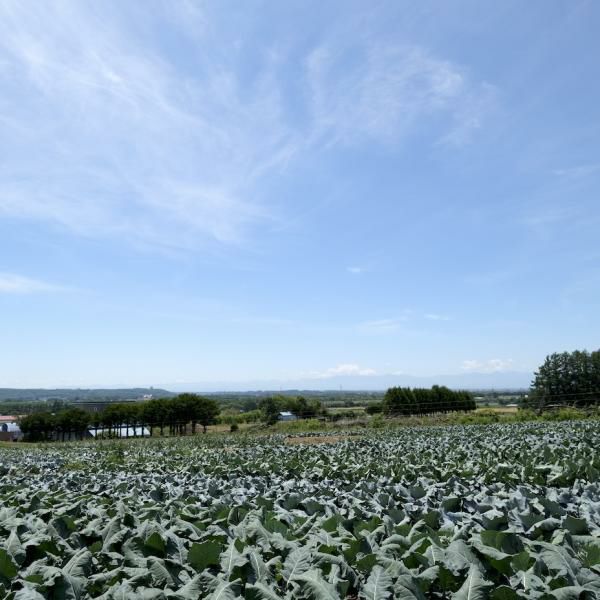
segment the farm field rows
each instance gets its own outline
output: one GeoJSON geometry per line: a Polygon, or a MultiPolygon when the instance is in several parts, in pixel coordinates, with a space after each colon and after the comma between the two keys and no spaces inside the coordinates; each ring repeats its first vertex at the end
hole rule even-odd
{"type": "Polygon", "coordinates": [[[9,600],[113,598],[178,599],[366,598],[371,599],[455,598],[461,600],[527,598],[600,598],[600,422],[499,424],[486,426],[421,427],[366,432],[330,443],[287,443],[285,436],[219,436],[0,448],[0,597],[9,600]]]}

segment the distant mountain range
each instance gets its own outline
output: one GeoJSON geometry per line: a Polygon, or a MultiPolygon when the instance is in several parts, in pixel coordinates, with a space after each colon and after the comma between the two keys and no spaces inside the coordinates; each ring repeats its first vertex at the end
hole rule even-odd
{"type": "Polygon", "coordinates": [[[448,386],[452,389],[479,390],[491,390],[528,389],[534,375],[527,372],[506,372],[491,373],[470,373],[422,377],[407,375],[371,375],[367,376],[343,375],[324,378],[307,378],[284,380],[261,380],[234,382],[208,382],[169,384],[161,384],[173,391],[222,392],[302,390],[331,390],[362,391],[381,391],[393,386],[418,387],[430,387],[435,384],[448,386]]]}
{"type": "Polygon", "coordinates": [[[262,380],[231,382],[209,382],[162,384],[158,387],[140,388],[98,388],[82,389],[76,388],[49,389],[37,388],[33,389],[0,388],[0,402],[9,400],[27,402],[58,399],[72,401],[124,400],[151,396],[155,398],[172,396],[176,393],[185,391],[205,393],[230,392],[236,393],[250,392],[351,391],[383,391],[392,386],[417,387],[430,387],[435,384],[448,386],[452,389],[479,390],[505,390],[528,389],[533,377],[531,373],[519,372],[498,372],[494,373],[470,373],[422,377],[406,375],[343,375],[324,378],[304,378],[284,380],[262,380]]]}
{"type": "Polygon", "coordinates": [[[16,388],[0,388],[0,401],[15,401],[32,402],[50,400],[63,400],[72,402],[81,401],[122,400],[141,398],[145,396],[164,397],[174,395],[165,389],[155,388],[92,388],[88,389],[72,388],[59,388],[55,389],[35,388],[26,389],[16,388]]]}

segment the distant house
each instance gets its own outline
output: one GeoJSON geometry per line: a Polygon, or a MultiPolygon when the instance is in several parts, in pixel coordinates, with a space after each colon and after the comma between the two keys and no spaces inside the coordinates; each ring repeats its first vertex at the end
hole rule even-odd
{"type": "Polygon", "coordinates": [[[0,415],[0,425],[1,423],[10,422],[17,422],[20,417],[19,416],[11,415],[0,415]]]}
{"type": "Polygon", "coordinates": [[[0,441],[18,441],[23,438],[23,434],[17,422],[11,421],[4,421],[4,420],[0,422],[0,441]]]}
{"type": "Polygon", "coordinates": [[[293,412],[287,411],[283,411],[279,413],[279,421],[293,421],[297,420],[297,416],[292,413],[293,412]]]}

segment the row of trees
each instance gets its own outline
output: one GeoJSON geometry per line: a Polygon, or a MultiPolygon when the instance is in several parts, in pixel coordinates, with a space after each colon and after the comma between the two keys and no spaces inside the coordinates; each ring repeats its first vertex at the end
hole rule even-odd
{"type": "Polygon", "coordinates": [[[470,411],[476,409],[476,403],[471,393],[464,391],[453,391],[446,387],[434,385],[431,389],[394,387],[387,389],[381,407],[381,412],[386,415],[394,416],[407,415],[423,415],[437,413],[444,413],[460,411],[470,411]]]}
{"type": "Polygon", "coordinates": [[[555,353],[547,356],[544,362],[536,372],[531,387],[531,392],[526,402],[529,406],[542,409],[547,406],[556,405],[586,406],[597,405],[600,399],[600,350],[589,352],[585,350],[581,351],[555,353]]]}
{"type": "Polygon", "coordinates": [[[20,427],[27,439],[38,440],[83,438],[87,431],[93,430],[97,433],[101,430],[103,435],[113,436],[124,428],[127,436],[131,432],[134,436],[146,426],[151,436],[157,427],[163,436],[166,430],[171,435],[181,435],[186,433],[190,423],[192,434],[196,432],[197,425],[202,426],[205,433],[208,426],[215,423],[220,411],[218,403],[214,400],[203,397],[196,394],[184,393],[173,398],[148,400],[144,402],[108,404],[104,410],[94,413],[77,408],[70,408],[56,412],[39,412],[23,417],[20,422],[20,427]]]}

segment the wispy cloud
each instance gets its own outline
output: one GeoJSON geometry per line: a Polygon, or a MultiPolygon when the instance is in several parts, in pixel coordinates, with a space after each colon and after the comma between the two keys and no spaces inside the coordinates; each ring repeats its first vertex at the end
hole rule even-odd
{"type": "MultiPolygon", "coordinates": [[[[162,3],[153,11],[109,2],[93,5],[78,2],[30,3],[8,0],[0,5],[0,83],[4,92],[0,104],[0,133],[6,145],[0,188],[0,216],[43,220],[80,235],[117,237],[127,242],[174,248],[191,248],[207,242],[240,244],[261,224],[285,221],[285,206],[268,202],[259,191],[263,178],[276,176],[295,160],[334,146],[365,142],[402,143],[418,123],[445,121],[448,136],[463,140],[481,123],[483,108],[465,111],[464,106],[484,106],[487,92],[460,66],[431,54],[426,48],[362,38],[349,30],[345,36],[321,39],[300,58],[263,48],[249,77],[242,59],[243,50],[220,53],[218,34],[195,2],[162,3]],[[192,66],[166,51],[155,36],[158,22],[186,44],[192,66]],[[303,66],[293,82],[281,74],[290,70],[292,59],[303,66]]],[[[349,271],[358,275],[360,266],[351,266],[349,271]]],[[[432,143],[440,136],[436,125],[432,143]]]]}
{"type": "Polygon", "coordinates": [[[435,321],[449,321],[450,319],[451,318],[445,315],[433,313],[426,313],[424,316],[425,319],[435,321]]]}
{"type": "Polygon", "coordinates": [[[556,176],[565,178],[578,179],[586,177],[600,172],[600,163],[592,163],[588,164],[576,165],[571,167],[556,169],[553,172],[556,176]]]}
{"type": "Polygon", "coordinates": [[[451,62],[436,57],[422,47],[380,42],[373,40],[336,40],[336,44],[324,43],[312,52],[307,61],[308,80],[311,92],[311,103],[316,126],[315,133],[329,144],[358,142],[366,137],[386,142],[397,142],[412,131],[415,125],[437,115],[446,114],[449,119],[448,131],[442,137],[447,143],[465,144],[473,130],[480,127],[494,88],[488,84],[474,84],[463,68],[451,62]]]}
{"type": "Polygon", "coordinates": [[[450,317],[446,315],[434,313],[422,313],[409,309],[405,309],[396,317],[386,318],[364,321],[358,324],[357,329],[360,333],[371,335],[382,335],[394,333],[400,331],[409,321],[416,322],[422,319],[430,321],[449,321],[450,317]]]}
{"type": "Polygon", "coordinates": [[[269,210],[248,194],[259,172],[276,165],[288,142],[286,126],[282,121],[278,91],[268,64],[263,65],[251,87],[240,94],[239,82],[221,60],[198,66],[199,78],[184,77],[134,26],[116,18],[120,11],[92,10],[79,3],[40,5],[6,2],[0,10],[0,52],[2,57],[3,113],[10,109],[11,123],[21,126],[20,136],[9,135],[12,159],[5,164],[0,192],[0,214],[47,220],[81,234],[119,236],[125,239],[185,247],[206,239],[237,243],[251,224],[272,217],[269,210]]]}
{"type": "Polygon", "coordinates": [[[374,335],[379,335],[397,332],[409,319],[409,313],[408,311],[404,314],[395,318],[388,318],[365,321],[358,325],[358,331],[365,334],[374,335]]]}
{"type": "Polygon", "coordinates": [[[317,378],[328,378],[340,376],[373,376],[378,374],[375,369],[363,367],[357,364],[349,363],[344,363],[319,372],[312,372],[310,376],[317,378]]]}
{"type": "Polygon", "coordinates": [[[68,288],[43,281],[11,273],[0,273],[0,294],[29,294],[66,291],[68,288]]]}
{"type": "Polygon", "coordinates": [[[513,359],[491,359],[489,360],[467,360],[463,361],[461,368],[467,372],[494,373],[502,372],[511,370],[513,367],[513,359]]]}
{"type": "Polygon", "coordinates": [[[346,268],[347,272],[357,275],[365,273],[368,269],[366,267],[358,266],[350,266],[346,268]]]}

